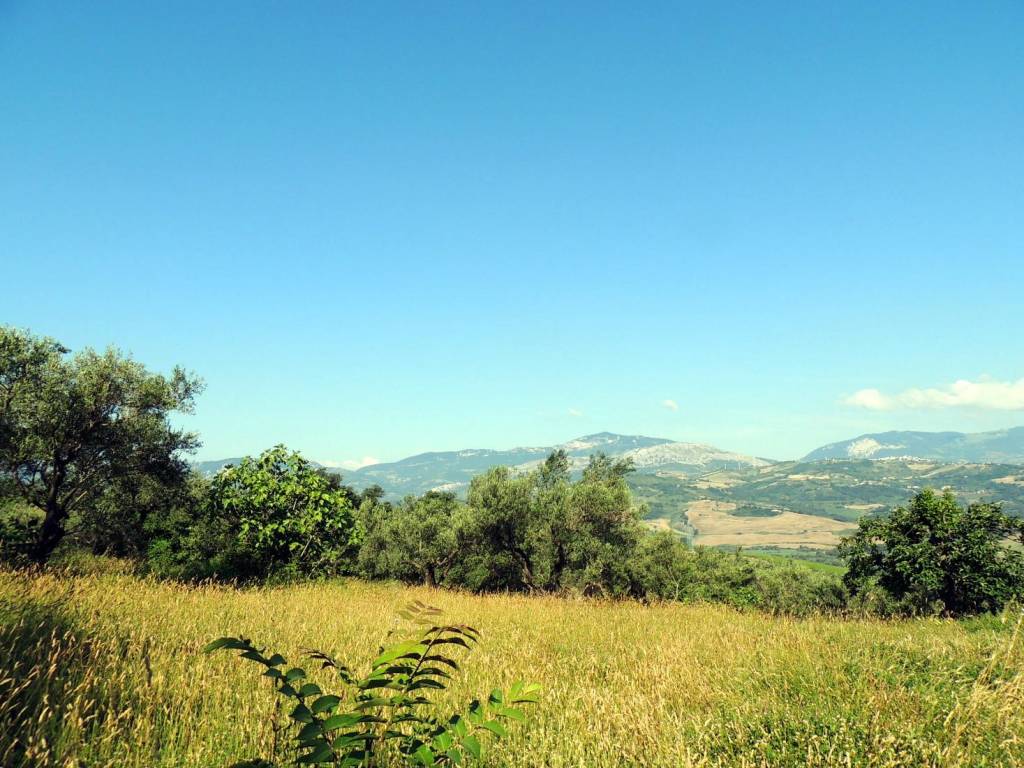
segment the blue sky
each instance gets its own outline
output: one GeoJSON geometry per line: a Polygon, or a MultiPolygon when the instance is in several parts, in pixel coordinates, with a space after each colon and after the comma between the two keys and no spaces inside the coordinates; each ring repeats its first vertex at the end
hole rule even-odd
{"type": "Polygon", "coordinates": [[[423,450],[549,444],[601,429],[693,440],[777,458],[798,456],[825,442],[888,428],[983,430],[1024,424],[1024,6],[1018,2],[964,3],[232,3],[0,2],[0,321],[56,336],[73,348],[116,344],[158,370],[183,363],[208,381],[191,426],[202,433],[204,459],[253,452],[280,441],[324,460],[392,459],[423,450]]]}

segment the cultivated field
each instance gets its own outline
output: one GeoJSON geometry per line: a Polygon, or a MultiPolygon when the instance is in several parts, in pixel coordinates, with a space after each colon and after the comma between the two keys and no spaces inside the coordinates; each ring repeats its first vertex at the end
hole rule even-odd
{"type": "Polygon", "coordinates": [[[839,545],[840,536],[851,533],[851,524],[817,516],[785,511],[775,515],[763,517],[741,517],[731,514],[737,507],[736,503],[705,500],[699,500],[688,503],[686,514],[687,520],[695,532],[693,544],[708,546],[740,546],[748,548],[762,547],[831,549],[839,545]]]}
{"type": "Polygon", "coordinates": [[[1020,613],[963,623],[933,620],[898,622],[778,619],[715,606],[585,602],[545,597],[481,596],[354,582],[243,590],[209,586],[186,588],[113,573],[78,576],[27,576],[0,572],[0,766],[214,767],[271,752],[273,700],[255,666],[226,654],[203,656],[198,650],[213,637],[242,633],[296,661],[305,646],[330,650],[359,667],[369,659],[398,607],[415,598],[443,607],[451,617],[480,627],[485,641],[465,663],[466,676],[450,694],[457,702],[520,678],[543,684],[543,702],[486,763],[492,766],[754,766],[759,765],[1024,766],[1024,655],[1020,613]]]}

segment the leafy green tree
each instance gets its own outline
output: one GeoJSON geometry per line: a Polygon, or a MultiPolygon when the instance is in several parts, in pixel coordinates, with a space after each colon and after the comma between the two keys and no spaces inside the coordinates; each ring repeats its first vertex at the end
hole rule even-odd
{"type": "Polygon", "coordinates": [[[579,481],[570,480],[568,458],[558,451],[533,472],[515,475],[507,468],[497,467],[472,480],[468,497],[469,510],[464,531],[466,543],[458,567],[461,582],[475,589],[543,590],[547,591],[567,589],[587,594],[627,594],[633,584],[628,563],[641,536],[640,511],[633,504],[625,479],[632,465],[595,454],[579,481]]]}
{"type": "Polygon", "coordinates": [[[183,482],[189,468],[181,455],[199,445],[194,435],[171,426],[170,417],[173,412],[190,413],[202,382],[178,367],[168,377],[148,371],[143,365],[111,348],[100,354],[88,348],[74,355],[56,341],[4,326],[0,330],[0,474],[10,490],[44,513],[29,549],[32,560],[45,561],[65,536],[69,515],[94,503],[113,483],[143,478],[170,485],[183,482]]]}
{"type": "Polygon", "coordinates": [[[94,554],[137,559],[145,558],[150,548],[156,541],[176,536],[179,531],[190,526],[204,504],[209,483],[203,476],[195,472],[190,472],[185,482],[168,483],[154,477],[133,475],[117,479],[109,484],[101,495],[90,504],[80,509],[70,517],[68,539],[76,546],[90,551],[94,554]]]}
{"type": "Polygon", "coordinates": [[[255,458],[247,457],[236,466],[225,467],[211,480],[205,530],[200,526],[200,547],[213,547],[214,570],[221,576],[259,577],[284,572],[305,575],[330,575],[351,570],[361,536],[348,490],[332,481],[330,476],[312,465],[298,453],[278,445],[255,458]]]}
{"type": "Polygon", "coordinates": [[[856,532],[841,543],[840,552],[848,567],[844,582],[852,594],[861,595],[879,589],[896,601],[901,609],[910,612],[936,611],[955,616],[1000,610],[1008,601],[1024,597],[1024,554],[1005,543],[1012,537],[1024,537],[1024,522],[1007,516],[997,504],[977,503],[963,508],[949,491],[940,495],[927,489],[915,496],[907,507],[898,507],[887,516],[870,516],[862,519],[856,532]]]}
{"type": "Polygon", "coordinates": [[[465,509],[451,493],[432,491],[420,497],[408,497],[396,506],[375,506],[368,516],[361,508],[366,533],[360,553],[361,570],[368,575],[422,583],[430,587],[444,582],[460,553],[460,540],[465,518],[465,509]]]}

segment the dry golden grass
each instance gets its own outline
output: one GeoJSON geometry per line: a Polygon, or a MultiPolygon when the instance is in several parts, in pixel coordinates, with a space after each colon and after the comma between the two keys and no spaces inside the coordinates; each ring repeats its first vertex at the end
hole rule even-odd
{"type": "Polygon", "coordinates": [[[222,634],[244,634],[296,661],[305,646],[334,651],[351,664],[365,665],[398,607],[415,598],[439,606],[453,618],[480,627],[485,637],[449,698],[456,703],[521,678],[544,685],[542,703],[485,762],[492,766],[867,766],[1024,766],[1024,661],[1019,614],[969,624],[932,620],[906,622],[795,620],[740,613],[715,605],[642,605],[517,596],[481,596],[353,582],[242,590],[214,586],[184,587],[116,574],[81,576],[0,574],[0,766],[212,767],[271,753],[273,698],[255,666],[227,655],[202,656],[201,645],[222,634]]]}
{"type": "Polygon", "coordinates": [[[709,546],[727,545],[749,547],[811,548],[830,549],[839,545],[840,536],[851,529],[851,524],[818,516],[786,511],[774,516],[760,517],[737,517],[729,513],[737,508],[735,503],[709,500],[692,501],[687,505],[686,518],[696,532],[694,543],[709,546]]]}

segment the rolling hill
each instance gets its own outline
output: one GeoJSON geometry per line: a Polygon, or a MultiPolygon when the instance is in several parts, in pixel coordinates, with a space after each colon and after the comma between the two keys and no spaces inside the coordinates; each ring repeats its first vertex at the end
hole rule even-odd
{"type": "Polygon", "coordinates": [[[865,513],[882,512],[905,502],[921,488],[952,489],[963,503],[1000,501],[1007,513],[1024,518],[1024,466],[1008,464],[973,464],[904,459],[849,459],[839,460],[779,462],[765,467],[714,471],[695,478],[664,473],[632,476],[629,481],[638,500],[647,504],[652,525],[677,531],[696,544],[794,550],[805,549],[829,549],[865,513]]]}

